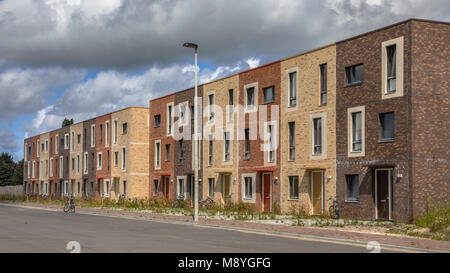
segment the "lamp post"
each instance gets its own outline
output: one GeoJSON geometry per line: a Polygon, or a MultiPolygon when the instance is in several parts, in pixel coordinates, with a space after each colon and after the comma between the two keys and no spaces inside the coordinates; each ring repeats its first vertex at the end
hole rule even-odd
{"type": "Polygon", "coordinates": [[[199,180],[198,175],[199,170],[198,161],[198,109],[199,109],[198,105],[197,82],[197,53],[198,45],[193,43],[184,43],[182,47],[191,48],[195,48],[195,78],[194,83],[195,87],[194,104],[194,221],[197,222],[198,220],[198,184],[199,180]]]}

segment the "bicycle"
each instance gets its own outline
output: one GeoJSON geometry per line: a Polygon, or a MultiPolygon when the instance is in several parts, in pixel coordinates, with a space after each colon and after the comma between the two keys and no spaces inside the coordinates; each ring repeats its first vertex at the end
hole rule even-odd
{"type": "Polygon", "coordinates": [[[208,197],[206,199],[199,201],[199,206],[203,208],[208,210],[212,209],[216,205],[214,200],[212,198],[208,197]]]}
{"type": "Polygon", "coordinates": [[[339,218],[339,214],[338,201],[334,198],[336,197],[332,197],[328,200],[332,200],[332,204],[329,208],[329,214],[333,219],[337,219],[339,218]]]}
{"type": "Polygon", "coordinates": [[[70,213],[75,213],[75,204],[74,199],[72,194],[67,200],[64,206],[64,211],[65,213],[72,212],[70,213]]]}

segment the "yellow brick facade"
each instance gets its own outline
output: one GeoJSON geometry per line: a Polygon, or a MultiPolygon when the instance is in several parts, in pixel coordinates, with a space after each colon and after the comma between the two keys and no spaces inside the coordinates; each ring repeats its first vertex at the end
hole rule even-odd
{"type": "Polygon", "coordinates": [[[50,139],[50,135],[49,133],[45,133],[40,135],[39,142],[39,148],[38,146],[40,158],[39,159],[39,182],[40,180],[39,187],[39,192],[40,194],[44,194],[48,193],[49,185],[49,167],[50,161],[49,161],[50,139]]]}
{"type": "Polygon", "coordinates": [[[69,135],[69,149],[70,153],[69,166],[69,192],[74,194],[74,196],[81,196],[82,192],[82,185],[83,163],[83,124],[82,122],[70,126],[69,135]]]}
{"type": "Polygon", "coordinates": [[[335,45],[331,45],[286,59],[281,62],[281,125],[280,129],[281,161],[281,210],[288,213],[292,208],[301,209],[312,214],[312,173],[316,171],[322,172],[323,178],[322,212],[315,211],[314,214],[327,213],[329,207],[332,203],[330,199],[336,195],[336,139],[335,124],[336,116],[335,112],[336,106],[336,49],[335,45]],[[322,156],[312,156],[312,136],[313,132],[312,117],[322,117],[322,130],[325,130],[325,135],[322,139],[322,156]],[[297,106],[292,109],[288,109],[288,72],[297,71],[297,106]],[[327,105],[320,105],[320,65],[327,63],[327,105]],[[289,122],[295,122],[295,160],[289,160],[289,122]],[[289,176],[298,176],[299,184],[299,190],[298,199],[290,198],[289,187],[289,176]]]}
{"type": "Polygon", "coordinates": [[[203,90],[203,108],[204,112],[209,107],[208,98],[208,94],[214,94],[214,103],[219,107],[222,112],[222,122],[216,112],[213,125],[208,124],[208,117],[203,117],[203,129],[202,154],[202,165],[203,169],[202,187],[203,187],[201,199],[205,199],[209,194],[209,178],[214,178],[215,184],[214,197],[215,201],[224,202],[224,190],[225,176],[228,176],[230,183],[231,201],[235,202],[239,202],[238,189],[238,157],[237,126],[237,114],[233,112],[233,120],[230,122],[228,115],[229,95],[229,90],[233,89],[233,102],[235,109],[238,103],[239,93],[238,87],[239,85],[239,76],[238,74],[215,81],[204,85],[203,90]],[[230,142],[231,159],[227,162],[224,161],[224,140],[213,140],[213,144],[212,165],[209,164],[209,144],[208,131],[215,135],[223,137],[225,130],[229,131],[232,138],[230,142]]]}
{"type": "Polygon", "coordinates": [[[124,182],[126,182],[126,196],[129,198],[148,198],[149,190],[149,138],[148,133],[149,127],[149,112],[148,108],[135,107],[131,107],[112,113],[111,120],[111,182],[112,186],[111,191],[111,198],[118,198],[119,195],[124,194],[124,182]],[[123,123],[127,123],[127,133],[123,134],[123,123]],[[123,165],[123,150],[125,147],[125,165],[123,165]],[[116,125],[117,123],[117,142],[115,135],[116,125]],[[117,163],[116,160],[116,153],[117,155],[117,163]]]}

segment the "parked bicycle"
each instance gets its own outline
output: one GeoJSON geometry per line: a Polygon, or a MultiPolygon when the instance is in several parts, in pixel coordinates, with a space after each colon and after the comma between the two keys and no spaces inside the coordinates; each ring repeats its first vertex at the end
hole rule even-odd
{"type": "Polygon", "coordinates": [[[332,204],[329,208],[329,213],[330,217],[335,218],[333,219],[338,219],[339,217],[339,211],[338,202],[335,197],[332,197],[328,200],[332,200],[332,204]]]}
{"type": "Polygon", "coordinates": [[[200,207],[208,210],[214,208],[214,207],[216,204],[214,200],[215,199],[213,199],[209,197],[206,198],[206,199],[199,201],[199,205],[200,207]]]}
{"type": "Polygon", "coordinates": [[[74,200],[73,195],[69,195],[71,196],[66,200],[66,202],[64,206],[64,211],[65,213],[72,212],[70,213],[75,213],[75,204],[74,200]]]}

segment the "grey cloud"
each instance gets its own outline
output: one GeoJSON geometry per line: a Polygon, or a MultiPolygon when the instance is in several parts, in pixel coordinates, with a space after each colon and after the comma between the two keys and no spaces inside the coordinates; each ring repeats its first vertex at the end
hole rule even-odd
{"type": "Polygon", "coordinates": [[[164,67],[169,65],[190,61],[191,56],[189,50],[181,48],[181,44],[186,41],[193,41],[199,43],[200,59],[213,64],[229,65],[250,56],[262,57],[263,62],[290,55],[365,31],[411,17],[422,17],[430,19],[449,20],[450,9],[448,2],[443,0],[429,1],[424,0],[391,2],[382,0],[379,5],[347,0],[336,1],[294,1],[280,0],[266,1],[252,0],[240,1],[236,0],[220,1],[201,0],[181,1],[176,0],[162,1],[127,0],[107,12],[98,12],[99,7],[48,5],[44,3],[26,0],[7,0],[0,3],[0,36],[9,38],[0,44],[0,56],[10,65],[38,66],[57,65],[68,67],[75,67],[125,69],[157,65],[164,67]]]}
{"type": "Polygon", "coordinates": [[[15,153],[17,152],[18,144],[17,137],[11,131],[4,129],[0,129],[0,153],[3,152],[15,153]]]}

